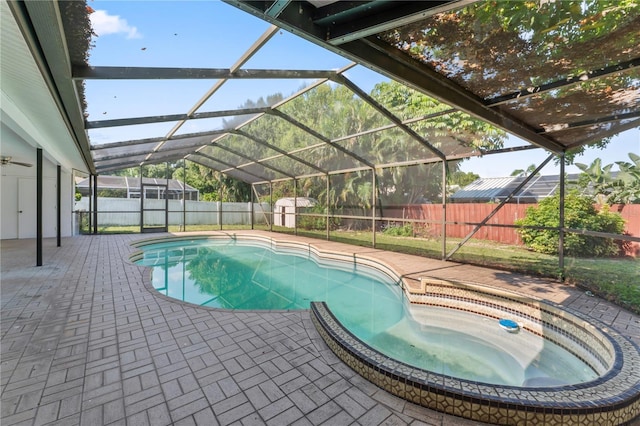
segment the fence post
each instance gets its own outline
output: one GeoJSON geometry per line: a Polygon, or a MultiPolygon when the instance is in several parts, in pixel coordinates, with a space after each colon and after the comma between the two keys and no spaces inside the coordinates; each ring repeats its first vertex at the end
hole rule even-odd
{"type": "Polygon", "coordinates": [[[326,238],[328,242],[330,239],[330,176],[328,172],[326,176],[327,177],[326,190],[326,238]]]}
{"type": "Polygon", "coordinates": [[[97,191],[98,185],[98,175],[94,175],[93,186],[93,205],[94,209],[92,213],[93,213],[93,234],[97,234],[98,232],[98,189],[97,191]]]}
{"type": "Polygon", "coordinates": [[[166,188],[164,196],[165,198],[165,232],[168,232],[169,228],[169,172],[169,163],[168,160],[165,164],[165,178],[166,188]]]}
{"type": "Polygon", "coordinates": [[[139,168],[140,186],[139,208],[140,214],[140,231],[141,233],[144,226],[143,200],[144,195],[143,190],[143,167],[141,164],[139,168]]]}
{"type": "Polygon", "coordinates": [[[446,182],[447,174],[447,162],[443,160],[442,162],[443,166],[442,171],[442,226],[441,224],[442,232],[442,259],[445,260],[446,258],[446,243],[447,231],[446,227],[447,211],[446,206],[447,180],[446,182]]]}
{"type": "Polygon", "coordinates": [[[558,249],[559,259],[560,281],[565,281],[564,249],[565,223],[565,211],[564,207],[565,201],[565,153],[563,152],[560,156],[560,176],[559,199],[559,245],[558,249]]]}
{"type": "Polygon", "coordinates": [[[183,159],[183,204],[183,210],[182,212],[183,216],[182,220],[183,224],[182,230],[186,233],[186,159],[183,159]]]}
{"type": "Polygon", "coordinates": [[[372,168],[372,246],[375,250],[376,246],[376,184],[377,186],[376,172],[375,168],[372,168]]]}
{"type": "Polygon", "coordinates": [[[218,215],[219,229],[221,230],[223,229],[222,222],[223,217],[222,214],[222,189],[220,186],[219,191],[218,211],[218,215]]]}
{"type": "Polygon", "coordinates": [[[297,203],[297,180],[298,179],[294,178],[294,235],[298,236],[297,221],[297,213],[298,215],[297,208],[298,210],[297,203]]]}
{"type": "Polygon", "coordinates": [[[251,188],[252,186],[250,197],[250,218],[251,230],[255,229],[254,228],[254,186],[252,183],[251,188]]]}
{"type": "Polygon", "coordinates": [[[88,193],[88,200],[87,221],[88,230],[87,228],[87,234],[91,234],[92,232],[92,217],[93,201],[93,197],[92,193],[93,189],[93,174],[89,174],[89,181],[88,186],[89,184],[88,193]]]}

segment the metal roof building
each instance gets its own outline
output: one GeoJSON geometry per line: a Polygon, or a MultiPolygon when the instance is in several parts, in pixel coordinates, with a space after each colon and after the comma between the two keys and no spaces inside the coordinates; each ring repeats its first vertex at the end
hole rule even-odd
{"type": "MultiPolygon", "coordinates": [[[[525,180],[525,176],[511,176],[509,177],[480,178],[451,195],[450,200],[457,203],[479,203],[494,202],[498,203],[504,200],[525,180]]],[[[549,175],[545,176],[536,176],[512,196],[509,202],[514,203],[537,203],[542,199],[553,195],[559,190],[560,184],[560,177],[557,175],[549,175]]],[[[575,182],[578,178],[579,174],[572,174],[567,176],[567,182],[575,182]]]]}
{"type": "MultiPolygon", "coordinates": [[[[188,184],[184,184],[180,181],[174,179],[142,178],[142,184],[156,189],[151,193],[145,190],[145,197],[157,198],[161,197],[156,188],[165,188],[169,199],[181,199],[194,200],[198,200],[199,196],[199,191],[188,184]]],[[[120,198],[140,198],[141,185],[140,178],[135,177],[117,176],[98,176],[97,181],[97,187],[98,191],[105,190],[111,190],[116,194],[120,194],[120,198]]],[[[91,192],[90,183],[88,178],[76,182],[76,187],[83,196],[89,196],[91,192]]]]}

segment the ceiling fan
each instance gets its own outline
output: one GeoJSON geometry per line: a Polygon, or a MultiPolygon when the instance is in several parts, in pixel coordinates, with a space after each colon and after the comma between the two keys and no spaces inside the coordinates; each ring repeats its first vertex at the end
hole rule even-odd
{"type": "Polygon", "coordinates": [[[33,165],[29,163],[20,162],[16,161],[12,161],[12,157],[10,156],[0,156],[0,165],[3,165],[1,166],[12,164],[27,167],[32,167],[33,165]]]}

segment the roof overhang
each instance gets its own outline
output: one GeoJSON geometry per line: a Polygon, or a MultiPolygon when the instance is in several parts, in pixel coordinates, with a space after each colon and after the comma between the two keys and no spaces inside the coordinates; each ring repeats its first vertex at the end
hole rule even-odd
{"type": "MultiPolygon", "coordinates": [[[[89,149],[89,144],[84,128],[82,108],[70,72],[70,65],[59,11],[55,2],[13,2],[2,1],[2,103],[2,122],[32,146],[42,148],[46,156],[67,170],[90,172],[95,171],[89,149]]],[[[3,145],[3,155],[10,155],[9,147],[3,145]]]]}

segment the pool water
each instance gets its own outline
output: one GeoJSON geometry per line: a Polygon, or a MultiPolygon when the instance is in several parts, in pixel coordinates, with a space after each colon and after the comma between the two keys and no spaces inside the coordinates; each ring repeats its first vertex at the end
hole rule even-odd
{"type": "Polygon", "coordinates": [[[396,280],[375,269],[354,263],[322,261],[313,254],[297,250],[273,250],[269,244],[236,240],[197,240],[151,244],[144,247],[143,257],[138,263],[152,268],[152,284],[156,290],[169,297],[204,306],[228,309],[267,310],[295,310],[308,309],[311,301],[324,301],[339,321],[358,338],[388,356],[416,367],[458,378],[493,384],[520,386],[552,386],[581,383],[595,379],[597,375],[587,364],[550,341],[523,330],[517,333],[508,333],[500,327],[498,321],[467,312],[409,304],[396,280]]]}
{"type": "Polygon", "coordinates": [[[556,344],[524,330],[514,333],[506,332],[499,324],[498,320],[467,312],[438,307],[417,305],[409,308],[411,313],[390,328],[372,336],[369,345],[395,359],[426,370],[446,375],[485,383],[518,386],[546,387],[580,383],[595,379],[599,376],[592,368],[556,344]]]}

